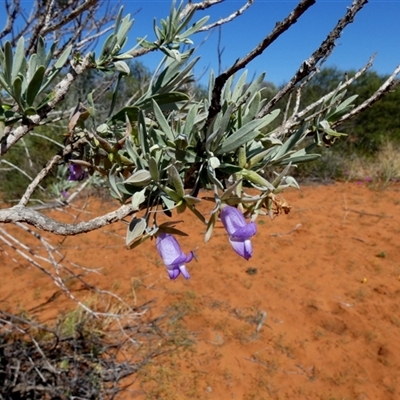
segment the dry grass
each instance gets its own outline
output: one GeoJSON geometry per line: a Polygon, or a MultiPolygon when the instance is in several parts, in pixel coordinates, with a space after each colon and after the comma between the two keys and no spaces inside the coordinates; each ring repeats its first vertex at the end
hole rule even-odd
{"type": "Polygon", "coordinates": [[[370,158],[357,157],[349,161],[348,160],[346,171],[348,180],[353,181],[359,181],[376,183],[380,183],[386,185],[392,182],[398,181],[400,178],[400,146],[388,141],[386,141],[374,158],[370,159],[370,158]]]}

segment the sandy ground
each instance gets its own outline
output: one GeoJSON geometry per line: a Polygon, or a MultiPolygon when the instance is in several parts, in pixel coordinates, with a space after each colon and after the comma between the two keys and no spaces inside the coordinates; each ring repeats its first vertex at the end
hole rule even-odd
{"type": "MultiPolygon", "coordinates": [[[[258,232],[253,241],[254,255],[248,262],[234,254],[220,222],[210,242],[203,243],[204,228],[189,212],[184,215],[185,223],[179,226],[191,236],[180,239],[183,251],[195,250],[198,261],[187,264],[192,277],[188,282],[181,277],[174,281],[170,281],[155,249],[155,242],[148,241],[133,251],[124,249],[125,224],[119,223],[82,236],[63,239],[51,237],[65,256],[87,268],[101,268],[100,274],[92,274],[86,279],[102,288],[115,291],[134,307],[144,306],[147,318],[166,314],[171,315],[158,345],[162,348],[164,339],[175,339],[179,350],[158,357],[140,371],[124,398],[129,399],[348,399],[363,400],[400,399],[400,186],[396,185],[384,190],[377,190],[360,183],[343,183],[327,186],[306,186],[299,191],[291,190],[283,195],[293,208],[289,215],[282,215],[272,221],[267,218],[257,220],[258,232]]],[[[1,308],[16,312],[25,311],[48,321],[74,307],[64,295],[54,296],[57,291],[52,282],[38,269],[21,262],[20,258],[2,245],[0,256],[2,271],[0,282],[1,308]]],[[[62,220],[87,219],[112,205],[93,197],[85,198],[85,211],[81,212],[71,207],[61,214],[62,220]]],[[[69,287],[82,299],[87,294],[79,289],[79,283],[69,287]]],[[[52,217],[60,217],[60,211],[50,211],[52,217]]]]}

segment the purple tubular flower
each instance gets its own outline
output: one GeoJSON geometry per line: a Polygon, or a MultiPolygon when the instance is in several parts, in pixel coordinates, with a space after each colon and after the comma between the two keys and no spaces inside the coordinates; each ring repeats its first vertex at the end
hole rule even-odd
{"type": "Polygon", "coordinates": [[[71,163],[69,167],[69,172],[68,181],[79,181],[87,178],[87,173],[81,165],[71,163]]]}
{"type": "Polygon", "coordinates": [[[190,276],[186,268],[185,263],[189,262],[193,259],[194,255],[192,251],[187,256],[183,253],[178,242],[175,237],[167,233],[161,233],[157,235],[156,243],[157,249],[167,269],[170,279],[174,280],[178,277],[181,272],[184,277],[189,280],[190,276]]]}
{"type": "Polygon", "coordinates": [[[230,242],[235,252],[242,257],[248,260],[252,257],[252,246],[250,238],[256,234],[256,225],[253,221],[248,223],[246,221],[242,213],[234,207],[230,206],[226,206],[221,209],[220,217],[225,229],[229,235],[230,242]]]}

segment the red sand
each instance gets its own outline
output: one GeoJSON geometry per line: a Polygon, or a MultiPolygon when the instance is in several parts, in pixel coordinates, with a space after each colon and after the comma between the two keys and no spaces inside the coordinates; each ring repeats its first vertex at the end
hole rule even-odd
{"type": "MultiPolygon", "coordinates": [[[[124,249],[125,224],[118,223],[99,231],[61,241],[59,237],[50,237],[53,243],[60,242],[60,250],[70,259],[87,268],[103,268],[101,275],[94,275],[88,280],[102,288],[117,291],[131,306],[154,300],[147,315],[160,315],[168,308],[180,313],[180,321],[169,325],[172,332],[187,332],[195,341],[186,349],[157,358],[141,372],[126,398],[171,399],[348,399],[363,400],[400,398],[400,240],[400,187],[396,185],[380,192],[354,183],[328,186],[302,187],[301,191],[290,190],[283,195],[293,208],[289,215],[282,215],[271,222],[267,217],[257,219],[258,233],[253,239],[254,255],[248,263],[235,254],[220,223],[209,243],[203,243],[204,227],[189,213],[184,213],[185,223],[178,226],[191,235],[179,240],[184,251],[195,250],[198,260],[187,265],[193,278],[186,282],[181,276],[177,281],[170,281],[155,249],[155,241],[147,241],[132,252],[124,249]]],[[[0,289],[1,308],[15,311],[36,309],[40,318],[49,319],[74,304],[61,295],[57,301],[35,309],[57,291],[55,286],[44,274],[33,267],[15,264],[2,246],[0,256],[3,267],[0,289]]],[[[113,206],[90,196],[81,218],[88,219],[113,206]]],[[[51,211],[53,217],[59,217],[60,211],[51,211]]],[[[64,214],[63,220],[73,220],[64,214]]],[[[212,207],[206,201],[204,207],[212,207]]]]}

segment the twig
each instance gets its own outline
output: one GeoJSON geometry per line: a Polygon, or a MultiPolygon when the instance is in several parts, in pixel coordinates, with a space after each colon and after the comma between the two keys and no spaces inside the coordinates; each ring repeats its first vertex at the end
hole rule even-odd
{"type": "Polygon", "coordinates": [[[384,96],[388,91],[394,88],[400,84],[400,80],[396,80],[396,76],[400,74],[400,64],[389,77],[373,95],[362,103],[362,104],[355,108],[350,112],[343,116],[338,120],[332,124],[332,128],[333,128],[341,124],[345,121],[352,118],[364,110],[369,107],[384,96]]]}
{"type": "Polygon", "coordinates": [[[302,225],[300,222],[299,224],[297,224],[294,228],[287,232],[281,233],[271,233],[270,236],[274,236],[279,237],[290,234],[295,231],[299,229],[302,225]]]}
{"type": "Polygon", "coordinates": [[[393,218],[393,216],[389,216],[380,214],[377,214],[365,212],[360,211],[348,208],[344,211],[353,212],[361,215],[372,216],[382,218],[393,218]]]}
{"type": "Polygon", "coordinates": [[[218,26],[219,27],[233,20],[244,13],[254,2],[254,0],[248,0],[246,4],[238,10],[233,13],[229,16],[225,18],[221,18],[221,19],[211,24],[202,27],[198,32],[204,32],[212,29],[218,26]]]}
{"type": "Polygon", "coordinates": [[[238,60],[227,70],[216,78],[212,94],[211,104],[208,111],[208,115],[205,127],[207,128],[210,123],[219,112],[221,109],[220,99],[223,87],[228,79],[238,71],[243,68],[254,59],[260,55],[271,44],[282,34],[292,26],[317,0],[302,0],[290,14],[285,18],[283,22],[278,22],[272,32],[268,35],[249,53],[244,57],[238,60]]]}
{"type": "Polygon", "coordinates": [[[334,29],[329,33],[327,37],[322,43],[318,49],[314,51],[310,57],[302,63],[298,70],[292,78],[266,105],[259,113],[257,117],[260,118],[269,113],[273,106],[283,97],[294,88],[297,83],[308,76],[311,72],[315,70],[318,63],[322,60],[326,59],[332,52],[335,46],[335,43],[347,25],[353,22],[355,15],[364,7],[368,0],[355,0],[350,8],[348,8],[346,13],[338,22],[334,29]]]}

